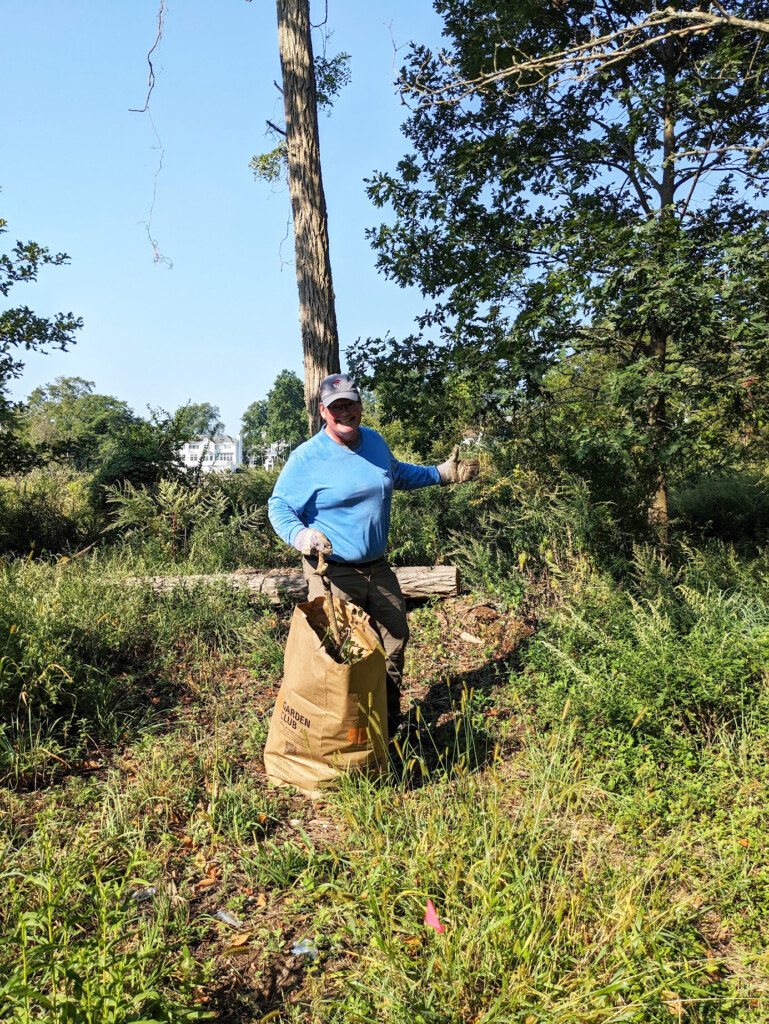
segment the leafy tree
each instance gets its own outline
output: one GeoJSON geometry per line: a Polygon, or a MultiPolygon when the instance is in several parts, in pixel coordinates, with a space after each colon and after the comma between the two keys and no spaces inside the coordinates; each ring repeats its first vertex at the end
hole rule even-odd
{"type": "MultiPolygon", "coordinates": [[[[50,348],[65,350],[74,342],[74,332],[82,326],[82,320],[71,313],[60,313],[51,318],[36,316],[28,306],[19,306],[0,312],[0,472],[21,468],[34,457],[28,444],[20,441],[16,432],[17,423],[13,404],[8,397],[9,382],[21,376],[25,364],[18,354],[23,351],[47,352],[50,348]]],[[[36,282],[40,268],[47,265],[60,266],[68,262],[69,257],[62,253],[54,255],[34,242],[23,243],[18,241],[10,253],[0,255],[0,294],[5,299],[15,284],[36,282]]],[[[6,221],[0,217],[0,234],[6,233],[6,221]]]]}
{"type": "MultiPolygon", "coordinates": [[[[503,3],[496,0],[439,0],[449,47],[441,56],[416,46],[402,75],[415,107],[404,129],[413,149],[393,174],[377,173],[369,187],[376,204],[393,208],[396,220],[371,233],[382,271],[402,285],[418,285],[431,302],[415,338],[375,343],[356,357],[380,384],[409,371],[414,382],[440,379],[450,395],[461,394],[463,380],[490,409],[509,416],[524,399],[552,410],[556,378],[561,406],[580,391],[589,366],[596,407],[618,411],[592,427],[631,453],[641,489],[662,539],[666,538],[668,477],[694,456],[708,411],[745,416],[747,378],[764,378],[769,350],[769,222],[764,209],[769,186],[769,152],[765,144],[769,122],[769,36],[727,21],[700,33],[675,34],[676,22],[644,21],[644,5],[623,0],[571,4],[503,3]],[[534,64],[568,51],[576,38],[602,38],[631,21],[641,22],[633,46],[584,75],[554,60],[546,74],[534,64]],[[493,75],[515,57],[525,68],[508,76],[493,75]],[[500,384],[510,398],[499,406],[500,384]],[[448,94],[458,81],[465,89],[448,94]]],[[[737,11],[745,19],[761,15],[763,5],[745,3],[737,11]]]]}
{"type": "Polygon", "coordinates": [[[136,418],[126,403],[113,397],[93,393],[94,382],[78,377],[59,377],[51,384],[37,388],[29,395],[20,419],[24,438],[34,447],[42,450],[53,460],[68,464],[79,470],[91,470],[100,463],[105,444],[112,437],[120,433],[136,418]]]}
{"type": "Polygon", "coordinates": [[[149,420],[136,419],[126,424],[119,434],[111,436],[105,444],[102,455],[102,462],[91,483],[91,499],[95,506],[104,506],[105,490],[109,486],[127,482],[135,486],[154,487],[160,480],[180,478],[185,475],[185,468],[181,460],[180,451],[186,435],[177,422],[176,417],[153,411],[149,420]]]}
{"type": "Polygon", "coordinates": [[[268,445],[266,437],[268,418],[268,402],[264,400],[257,400],[248,406],[242,417],[241,434],[244,452],[244,456],[262,461],[268,445]]]}
{"type": "Polygon", "coordinates": [[[219,407],[207,402],[201,403],[188,402],[185,406],[180,407],[177,411],[176,416],[180,430],[191,437],[198,435],[209,437],[222,432],[224,428],[219,407]]]}
{"type": "Polygon", "coordinates": [[[280,445],[285,456],[308,437],[303,384],[294,371],[284,370],[277,377],[267,397],[267,410],[266,441],[280,445]]]}

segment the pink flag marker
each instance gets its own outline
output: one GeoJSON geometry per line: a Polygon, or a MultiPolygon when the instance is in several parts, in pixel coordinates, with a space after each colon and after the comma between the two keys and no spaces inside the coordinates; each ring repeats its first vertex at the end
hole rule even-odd
{"type": "Polygon", "coordinates": [[[441,923],[439,919],[434,905],[432,900],[428,899],[426,911],[424,920],[424,924],[434,929],[436,933],[444,933],[446,929],[441,923]]]}

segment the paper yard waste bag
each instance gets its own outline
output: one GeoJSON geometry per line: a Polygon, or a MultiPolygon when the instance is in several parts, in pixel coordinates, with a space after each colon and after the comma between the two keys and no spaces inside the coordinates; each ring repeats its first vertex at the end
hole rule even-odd
{"type": "Polygon", "coordinates": [[[284,674],[271,721],[264,754],[265,769],[269,779],[279,784],[290,784],[309,796],[317,796],[343,772],[355,770],[377,775],[384,767],[388,740],[387,720],[385,654],[368,616],[356,605],[334,598],[339,629],[345,640],[346,663],[340,663],[327,651],[321,638],[330,629],[322,595],[307,604],[297,604],[292,618],[284,659],[284,674]]]}

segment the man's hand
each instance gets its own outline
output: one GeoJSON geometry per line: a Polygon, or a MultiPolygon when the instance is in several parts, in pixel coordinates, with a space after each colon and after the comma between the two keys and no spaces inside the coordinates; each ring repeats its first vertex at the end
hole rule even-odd
{"type": "Polygon", "coordinates": [[[479,460],[475,459],[460,461],[459,456],[459,446],[455,446],[449,460],[437,466],[440,476],[441,485],[452,483],[464,483],[475,479],[479,476],[480,468],[479,460]]]}
{"type": "Polygon", "coordinates": [[[334,551],[331,543],[324,533],[318,530],[310,528],[305,528],[298,533],[294,541],[294,546],[306,557],[310,557],[316,555],[321,552],[325,555],[330,555],[334,551]]]}

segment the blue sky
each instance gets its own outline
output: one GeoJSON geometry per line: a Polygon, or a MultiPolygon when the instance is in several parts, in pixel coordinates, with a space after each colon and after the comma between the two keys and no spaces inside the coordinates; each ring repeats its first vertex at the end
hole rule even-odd
{"type": "MultiPolygon", "coordinates": [[[[265,119],[281,119],[275,3],[271,0],[168,0],[163,37],[152,58],[157,78],[149,110],[163,148],[162,157],[149,115],[129,112],[144,105],[147,91],[147,54],[157,32],[158,0],[2,0],[0,84],[4,98],[0,147],[0,216],[8,222],[0,251],[29,238],[72,257],[69,267],[44,269],[37,284],[13,288],[9,303],[30,305],[40,315],[71,310],[86,321],[75,346],[65,354],[31,355],[12,393],[17,399],[62,374],[93,380],[98,392],[117,396],[143,415],[148,405],[171,411],[188,400],[218,404],[229,432],[237,432],[246,405],[265,396],[278,372],[285,368],[303,372],[288,192],[254,181],[248,162],[254,154],[273,147],[265,132],[265,119]],[[173,267],[155,261],[145,224],[152,208],[151,234],[173,267]]],[[[342,349],[359,337],[409,333],[423,304],[418,293],[403,291],[376,273],[375,256],[363,233],[382,218],[365,197],[364,180],[375,169],[390,169],[407,149],[399,128],[407,113],[393,89],[394,44],[440,41],[440,22],[428,0],[329,0],[330,53],[350,52],[352,79],[329,118],[321,115],[321,151],[330,225],[331,255],[342,349]]],[[[312,3],[313,22],[323,20],[324,3],[312,3]]]]}

